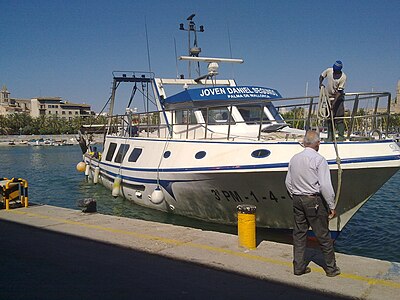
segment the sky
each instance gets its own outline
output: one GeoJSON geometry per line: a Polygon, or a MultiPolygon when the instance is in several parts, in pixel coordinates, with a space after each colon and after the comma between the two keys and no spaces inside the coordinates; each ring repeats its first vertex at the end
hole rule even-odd
{"type": "Polygon", "coordinates": [[[187,17],[194,13],[196,26],[204,25],[205,31],[198,34],[198,43],[202,50],[200,56],[243,58],[244,64],[221,66],[219,78],[233,77],[239,85],[254,85],[275,88],[285,97],[304,96],[307,90],[308,95],[318,95],[318,77],[323,70],[332,66],[336,60],[342,60],[347,79],[346,92],[386,91],[395,96],[397,83],[400,78],[400,0],[347,0],[325,1],[303,0],[299,1],[269,0],[184,0],[108,1],[102,0],[0,0],[0,85],[7,87],[13,98],[58,97],[70,102],[91,104],[92,110],[99,112],[109,98],[113,71],[118,70],[153,71],[157,77],[175,78],[178,74],[187,73],[187,66],[182,62],[176,67],[175,44],[177,55],[187,55],[188,49],[187,32],[178,30],[180,22],[187,26],[187,17]]]}

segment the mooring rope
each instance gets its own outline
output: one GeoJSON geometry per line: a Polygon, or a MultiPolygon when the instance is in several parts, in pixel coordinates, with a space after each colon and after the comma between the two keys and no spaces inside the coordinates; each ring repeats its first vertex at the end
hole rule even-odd
{"type": "MultiPolygon", "coordinates": [[[[336,136],[336,131],[334,121],[333,113],[329,97],[326,91],[326,88],[322,86],[320,89],[320,94],[318,106],[318,120],[327,120],[330,116],[330,121],[332,125],[333,139],[333,143],[335,151],[336,157],[336,163],[338,167],[338,175],[337,188],[335,196],[335,203],[337,207],[341,191],[342,179],[342,174],[343,172],[341,166],[341,160],[339,154],[336,136]]],[[[340,216],[338,213],[337,218],[337,232],[340,228],[340,216]]]]}

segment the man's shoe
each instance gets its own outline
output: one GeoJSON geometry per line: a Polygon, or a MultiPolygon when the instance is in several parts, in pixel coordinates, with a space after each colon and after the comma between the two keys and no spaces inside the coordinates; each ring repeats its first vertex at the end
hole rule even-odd
{"type": "Polygon", "coordinates": [[[326,276],[330,277],[334,277],[340,275],[341,273],[340,269],[339,267],[335,267],[337,268],[332,272],[326,272],[326,276]]]}
{"type": "Polygon", "coordinates": [[[294,275],[298,276],[309,273],[311,272],[311,268],[310,267],[306,267],[304,271],[300,272],[294,272],[294,275]]]}

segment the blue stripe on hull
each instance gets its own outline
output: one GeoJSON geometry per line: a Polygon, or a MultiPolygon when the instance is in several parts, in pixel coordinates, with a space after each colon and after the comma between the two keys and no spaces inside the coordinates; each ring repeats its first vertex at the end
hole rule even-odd
{"type": "MultiPolygon", "coordinates": [[[[288,168],[288,163],[262,164],[258,165],[244,165],[226,166],[204,167],[182,168],[159,168],[161,169],[153,168],[135,168],[129,167],[119,166],[109,163],[104,162],[100,162],[101,165],[112,167],[117,167],[121,169],[130,171],[149,172],[173,173],[182,172],[187,172],[218,171],[241,170],[256,170],[263,169],[284,168],[288,168]]],[[[391,161],[400,160],[400,155],[390,155],[392,156],[368,157],[363,157],[351,159],[342,159],[341,162],[342,165],[358,163],[367,163],[387,161],[391,161]]],[[[336,160],[329,160],[328,163],[330,165],[336,165],[336,160]]]]}

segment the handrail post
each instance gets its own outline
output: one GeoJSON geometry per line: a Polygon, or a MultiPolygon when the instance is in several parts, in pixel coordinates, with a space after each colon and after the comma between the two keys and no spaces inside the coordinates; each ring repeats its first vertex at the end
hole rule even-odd
{"type": "Polygon", "coordinates": [[[390,114],[391,98],[391,93],[387,93],[388,101],[387,109],[386,122],[386,129],[385,135],[386,139],[388,137],[389,129],[390,114]]]}
{"type": "Polygon", "coordinates": [[[378,109],[379,100],[379,96],[377,96],[375,102],[374,110],[373,115],[373,128],[370,130],[378,129],[377,113],[378,109]]]}
{"type": "Polygon", "coordinates": [[[347,135],[347,139],[349,139],[351,134],[352,134],[353,130],[354,122],[354,118],[358,110],[359,100],[359,94],[356,94],[355,98],[352,112],[350,120],[350,124],[349,129],[347,135]]]}
{"type": "Polygon", "coordinates": [[[261,136],[263,121],[263,115],[264,103],[262,103],[262,105],[260,107],[260,123],[258,133],[258,140],[261,140],[261,136]]]}
{"type": "Polygon", "coordinates": [[[229,109],[228,120],[228,129],[227,140],[229,140],[230,136],[231,125],[231,121],[232,117],[231,118],[232,110],[232,104],[231,104],[229,109]]]}
{"type": "Polygon", "coordinates": [[[187,140],[189,136],[188,132],[189,134],[189,119],[190,115],[189,114],[189,110],[186,110],[186,138],[187,140]]]}
{"type": "Polygon", "coordinates": [[[150,133],[150,125],[151,127],[150,120],[150,115],[147,109],[146,113],[147,121],[147,131],[146,129],[147,133],[147,137],[149,137],[150,133]]]}
{"type": "Polygon", "coordinates": [[[174,126],[176,117],[175,116],[175,111],[171,110],[171,117],[170,132],[170,138],[173,138],[174,126]]]}
{"type": "Polygon", "coordinates": [[[305,130],[307,130],[311,129],[311,117],[312,113],[313,101],[314,97],[309,97],[310,101],[309,104],[308,115],[305,126],[305,130]]]}
{"type": "Polygon", "coordinates": [[[207,139],[208,124],[209,120],[209,109],[207,106],[206,110],[206,114],[205,127],[205,134],[204,138],[207,139]]]}

